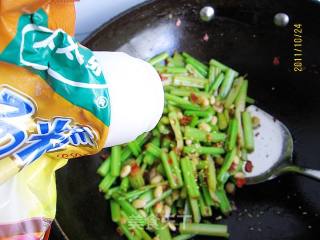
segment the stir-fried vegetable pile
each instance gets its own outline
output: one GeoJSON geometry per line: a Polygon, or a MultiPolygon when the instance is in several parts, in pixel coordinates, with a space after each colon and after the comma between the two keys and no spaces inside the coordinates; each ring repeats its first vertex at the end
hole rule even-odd
{"type": "Polygon", "coordinates": [[[100,190],[105,193],[105,198],[110,200],[112,219],[119,226],[118,231],[129,239],[140,239],[149,240],[153,238],[163,240],[183,240],[191,238],[196,235],[203,235],[228,237],[227,225],[213,223],[213,214],[221,212],[226,216],[233,210],[228,198],[228,194],[233,194],[236,185],[240,188],[245,182],[243,167],[247,163],[247,168],[252,167],[247,158],[247,153],[254,150],[253,128],[259,124],[258,119],[251,118],[250,113],[246,111],[246,102],[252,103],[252,99],[247,97],[248,81],[236,71],[213,59],[206,65],[186,53],[176,53],[171,57],[166,53],[160,54],[149,60],[159,73],[163,81],[165,90],[165,107],[163,115],[157,126],[152,132],[141,135],[134,141],[126,145],[112,147],[110,156],[99,167],[98,172],[103,178],[99,186],[100,190]]]}

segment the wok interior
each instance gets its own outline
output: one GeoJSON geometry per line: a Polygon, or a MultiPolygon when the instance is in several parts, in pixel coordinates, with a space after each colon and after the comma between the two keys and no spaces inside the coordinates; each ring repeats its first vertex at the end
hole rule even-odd
{"type": "MultiPolygon", "coordinates": [[[[320,132],[319,122],[320,118],[320,81],[319,34],[316,29],[320,22],[320,15],[316,15],[316,9],[320,10],[319,6],[310,1],[298,1],[294,4],[289,1],[231,1],[224,4],[220,1],[215,2],[217,16],[211,23],[203,23],[199,21],[197,13],[208,1],[181,1],[159,0],[141,7],[115,20],[110,24],[103,27],[91,38],[84,42],[86,46],[95,50],[123,51],[140,58],[146,59],[163,51],[186,51],[205,62],[212,58],[219,60],[237,70],[242,74],[248,73],[249,87],[249,96],[257,100],[257,105],[283,122],[291,131],[295,141],[294,145],[295,153],[294,161],[304,166],[320,169],[318,139],[320,132]],[[300,73],[294,72],[292,67],[293,61],[293,25],[296,22],[302,23],[305,29],[304,40],[304,63],[306,70],[300,73]],[[290,25],[284,29],[273,25],[273,14],[285,10],[290,16],[290,25]],[[276,56],[280,61],[280,65],[274,65],[273,61],[276,56]],[[206,33],[210,37],[207,42],[202,39],[206,33]],[[176,22],[179,17],[181,24],[178,28],[176,22]]],[[[228,224],[231,234],[230,239],[267,239],[299,239],[319,234],[320,205],[318,201],[320,197],[318,182],[298,176],[290,175],[259,185],[246,187],[237,191],[234,199],[238,210],[226,219],[220,220],[228,224]]],[[[57,220],[70,239],[98,240],[103,239],[119,239],[115,230],[116,226],[110,219],[109,205],[97,189],[100,178],[95,172],[102,160],[98,155],[70,161],[69,165],[57,172],[58,198],[57,220]]]]}

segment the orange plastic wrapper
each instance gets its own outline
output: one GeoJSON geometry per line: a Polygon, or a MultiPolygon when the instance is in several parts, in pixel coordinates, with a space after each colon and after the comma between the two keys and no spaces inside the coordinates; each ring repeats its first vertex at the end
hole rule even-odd
{"type": "Polygon", "coordinates": [[[61,0],[52,1],[38,0],[0,0],[0,240],[19,240],[44,239],[56,212],[56,196],[55,171],[67,163],[68,159],[98,153],[104,145],[108,134],[108,127],[110,123],[110,111],[109,96],[106,81],[97,61],[91,51],[77,43],[72,37],[75,23],[75,11],[73,1],[61,0]]]}

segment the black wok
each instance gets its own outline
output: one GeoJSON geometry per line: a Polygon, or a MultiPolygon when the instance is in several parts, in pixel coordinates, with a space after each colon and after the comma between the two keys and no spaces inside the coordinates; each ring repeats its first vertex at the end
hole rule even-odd
{"type": "MultiPolygon", "coordinates": [[[[249,95],[257,100],[260,107],[273,115],[287,125],[295,139],[294,161],[303,166],[320,169],[320,74],[320,29],[320,1],[284,0],[245,0],[241,1],[227,0],[206,1],[186,0],[154,0],[129,11],[103,26],[84,42],[86,46],[94,50],[124,51],[134,56],[145,59],[163,51],[173,52],[175,50],[186,51],[206,62],[212,57],[218,59],[242,73],[247,73],[250,81],[249,95]],[[302,24],[303,32],[303,63],[306,69],[302,72],[293,72],[293,24],[302,24]],[[210,23],[199,22],[199,9],[207,4],[214,5],[216,12],[216,18],[210,23]],[[290,24],[284,28],[276,27],[273,22],[273,15],[279,12],[286,12],[290,17],[290,24]],[[280,60],[279,66],[273,63],[275,56],[280,60]],[[208,43],[202,39],[207,32],[209,39],[208,43]],[[181,18],[181,27],[176,27],[176,21],[181,18]]],[[[267,240],[320,239],[320,183],[297,175],[287,175],[269,182],[253,186],[247,186],[237,191],[234,200],[238,209],[228,218],[220,221],[228,225],[231,233],[230,240],[267,240]]],[[[110,220],[109,206],[97,189],[100,178],[95,171],[102,161],[97,155],[71,161],[69,165],[57,172],[58,198],[57,220],[65,233],[71,240],[87,240],[120,239],[115,231],[116,227],[110,220]]]]}

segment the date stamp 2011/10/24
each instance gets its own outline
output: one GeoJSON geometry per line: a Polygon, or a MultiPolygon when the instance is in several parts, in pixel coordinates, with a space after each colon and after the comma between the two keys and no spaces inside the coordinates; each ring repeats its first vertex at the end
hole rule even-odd
{"type": "Polygon", "coordinates": [[[303,61],[303,28],[302,24],[294,24],[293,33],[293,70],[296,72],[301,72],[304,70],[303,61]]]}

